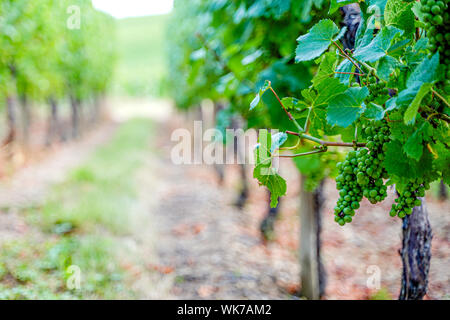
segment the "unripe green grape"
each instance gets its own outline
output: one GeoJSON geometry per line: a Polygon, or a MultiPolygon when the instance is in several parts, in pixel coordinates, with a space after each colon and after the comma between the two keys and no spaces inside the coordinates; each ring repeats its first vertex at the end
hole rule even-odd
{"type": "Polygon", "coordinates": [[[431,8],[431,12],[434,14],[439,14],[441,10],[441,8],[437,5],[433,5],[431,8]]]}
{"type": "Polygon", "coordinates": [[[433,24],[437,25],[441,25],[443,22],[443,17],[441,15],[437,15],[435,16],[434,16],[432,20],[433,24]]]}

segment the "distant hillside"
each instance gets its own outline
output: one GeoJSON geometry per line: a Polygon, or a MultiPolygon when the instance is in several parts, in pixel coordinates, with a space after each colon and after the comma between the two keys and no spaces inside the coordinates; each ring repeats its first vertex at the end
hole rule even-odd
{"type": "Polygon", "coordinates": [[[121,19],[117,21],[117,41],[119,60],[117,65],[115,87],[116,93],[139,96],[146,95],[158,95],[159,91],[159,82],[166,72],[165,51],[165,35],[166,25],[169,15],[159,15],[157,16],[151,16],[121,19]]]}

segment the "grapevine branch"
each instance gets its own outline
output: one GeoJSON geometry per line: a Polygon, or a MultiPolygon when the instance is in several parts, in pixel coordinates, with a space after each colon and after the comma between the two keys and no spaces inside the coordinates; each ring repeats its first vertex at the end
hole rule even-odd
{"type": "Polygon", "coordinates": [[[361,70],[360,66],[358,66],[352,58],[344,51],[336,41],[332,41],[333,43],[344,56],[345,57],[356,67],[356,70],[361,70]]]}
{"type": "Polygon", "coordinates": [[[333,73],[340,74],[348,74],[353,75],[364,76],[365,74],[353,72],[340,72],[336,71],[333,73]]]}
{"type": "MultiPolygon", "coordinates": [[[[286,134],[294,135],[300,138],[300,139],[304,139],[312,141],[319,144],[322,148],[319,150],[298,154],[284,156],[287,157],[295,157],[312,154],[323,152],[326,152],[328,146],[351,147],[355,148],[358,147],[363,147],[367,144],[363,143],[358,143],[356,140],[351,143],[342,142],[326,141],[320,139],[312,136],[306,133],[303,129],[293,117],[287,109],[275,91],[271,86],[270,81],[267,89],[271,91],[274,95],[284,111],[288,116],[290,120],[294,122],[299,130],[301,132],[287,131],[286,130],[286,134]]],[[[308,118],[306,122],[310,121],[308,118]]]]}
{"type": "Polygon", "coordinates": [[[316,150],[307,152],[294,154],[290,155],[278,155],[278,157],[292,158],[297,157],[309,155],[313,154],[322,153],[327,151],[326,147],[325,149],[316,150]]]}
{"type": "Polygon", "coordinates": [[[435,95],[447,105],[447,107],[450,107],[450,105],[448,101],[435,90],[432,87],[431,89],[432,93],[435,95]]]}
{"type": "Polygon", "coordinates": [[[293,117],[289,111],[286,108],[277,94],[272,87],[270,82],[269,80],[269,85],[268,89],[273,93],[279,103],[282,107],[285,112],[289,118],[295,125],[300,131],[304,131],[303,129],[293,117]]]}
{"type": "Polygon", "coordinates": [[[429,120],[434,117],[438,118],[447,122],[448,123],[450,123],[450,117],[444,113],[436,112],[435,111],[435,110],[425,105],[424,105],[420,107],[423,111],[430,114],[427,119],[428,120],[429,120]]]}
{"type": "Polygon", "coordinates": [[[286,131],[286,134],[294,135],[299,137],[303,139],[309,140],[317,143],[321,145],[326,147],[330,146],[351,147],[363,147],[367,144],[363,143],[354,143],[356,142],[349,143],[343,142],[325,141],[309,135],[304,133],[299,133],[291,131],[286,131]]]}

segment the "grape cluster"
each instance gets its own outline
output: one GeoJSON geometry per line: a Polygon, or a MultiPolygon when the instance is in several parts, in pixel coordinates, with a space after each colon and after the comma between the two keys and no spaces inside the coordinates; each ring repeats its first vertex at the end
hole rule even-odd
{"type": "Polygon", "coordinates": [[[360,173],[360,184],[364,187],[363,191],[363,195],[373,204],[384,200],[387,194],[387,189],[382,180],[387,178],[387,172],[381,164],[385,157],[386,147],[387,149],[386,143],[390,141],[389,134],[390,136],[389,128],[386,121],[382,120],[383,121],[373,122],[369,126],[365,127],[364,132],[366,136],[367,142],[366,146],[370,152],[363,156],[360,165],[359,163],[360,173]]]}
{"type": "Polygon", "coordinates": [[[408,183],[395,201],[396,203],[392,205],[392,208],[389,215],[393,217],[397,216],[403,218],[407,215],[411,214],[414,207],[421,205],[421,201],[418,197],[425,197],[425,190],[429,189],[430,185],[426,182],[419,178],[408,183]]]}
{"type": "Polygon", "coordinates": [[[359,203],[364,196],[373,204],[384,200],[387,195],[387,188],[384,184],[383,179],[387,178],[387,173],[381,164],[385,156],[386,144],[389,140],[389,128],[386,121],[374,121],[364,128],[364,132],[368,141],[365,148],[360,149],[356,151],[350,151],[347,155],[345,161],[337,165],[339,171],[339,175],[336,179],[336,186],[339,191],[340,196],[334,209],[335,215],[335,221],[342,225],[352,221],[352,218],[355,214],[355,210],[359,208],[359,203]]]}
{"type": "Polygon", "coordinates": [[[444,69],[443,71],[446,76],[443,85],[444,90],[446,94],[450,94],[450,68],[447,67],[450,63],[450,26],[449,22],[450,14],[448,11],[449,0],[421,0],[421,10],[423,13],[423,17],[425,24],[425,28],[427,32],[427,36],[430,41],[430,46],[429,48],[432,53],[439,52],[440,56],[441,64],[444,69]]]}
{"type": "Polygon", "coordinates": [[[386,83],[381,81],[377,82],[377,78],[373,75],[369,75],[366,79],[365,84],[368,88],[371,94],[367,97],[366,102],[367,103],[373,102],[376,98],[377,96],[382,95],[387,95],[389,92],[388,88],[386,87],[386,83]]]}
{"type": "Polygon", "coordinates": [[[355,210],[359,208],[359,203],[363,198],[362,189],[358,186],[356,174],[358,173],[358,152],[367,149],[362,149],[357,151],[350,151],[347,155],[344,161],[337,164],[337,167],[339,171],[339,175],[336,179],[336,186],[339,191],[340,198],[338,199],[336,207],[334,208],[335,212],[335,221],[339,223],[342,226],[352,221],[352,218],[355,214],[355,210]]]}

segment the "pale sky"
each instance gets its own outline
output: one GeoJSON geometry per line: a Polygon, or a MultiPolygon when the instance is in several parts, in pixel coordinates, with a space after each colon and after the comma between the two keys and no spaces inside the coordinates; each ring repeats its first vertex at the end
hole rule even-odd
{"type": "Polygon", "coordinates": [[[92,0],[94,6],[98,9],[106,12],[117,18],[121,18],[137,16],[153,15],[169,13],[173,7],[173,0],[92,0]]]}

